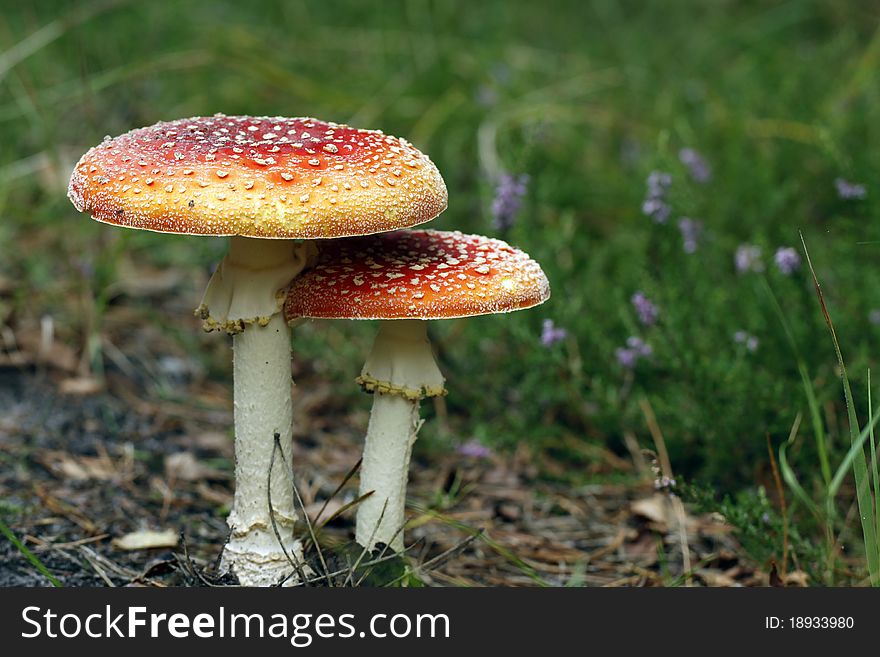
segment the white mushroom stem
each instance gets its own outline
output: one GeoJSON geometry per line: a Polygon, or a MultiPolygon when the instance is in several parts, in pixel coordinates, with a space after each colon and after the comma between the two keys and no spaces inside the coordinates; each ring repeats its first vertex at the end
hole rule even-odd
{"type": "Polygon", "coordinates": [[[419,320],[382,321],[370,355],[358,380],[364,389],[375,394],[367,432],[360,474],[360,496],[373,492],[357,506],[356,539],[360,545],[372,549],[378,543],[384,543],[399,552],[404,548],[405,500],[411,451],[422,422],[419,418],[419,402],[425,397],[445,394],[443,377],[435,361],[427,334],[426,322],[419,320]]]}
{"type": "Polygon", "coordinates": [[[233,507],[227,521],[232,531],[223,554],[222,565],[224,570],[232,569],[241,584],[248,586],[272,586],[293,573],[287,583],[299,581],[291,560],[302,564],[302,546],[293,534],[296,520],[291,472],[292,424],[290,350],[290,330],[279,311],[289,282],[303,269],[314,249],[313,245],[286,240],[264,240],[236,237],[231,240],[230,250],[211,280],[199,311],[204,320],[206,330],[225,330],[233,335],[234,367],[235,489],[233,507]],[[276,448],[276,434],[281,451],[276,448]]]}

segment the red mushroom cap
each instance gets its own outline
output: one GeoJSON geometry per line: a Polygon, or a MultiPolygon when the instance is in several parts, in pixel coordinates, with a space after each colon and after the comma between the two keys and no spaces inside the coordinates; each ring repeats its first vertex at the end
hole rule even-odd
{"type": "Polygon", "coordinates": [[[287,321],[302,318],[371,319],[444,319],[513,311],[539,305],[550,297],[549,283],[540,266],[525,253],[497,239],[446,231],[412,230],[322,243],[316,265],[296,278],[290,286],[285,306],[287,321]]]}
{"type": "Polygon", "coordinates": [[[279,238],[324,238],[363,235],[413,226],[431,220],[447,207],[447,189],[434,163],[406,141],[378,132],[307,118],[259,117],[214,115],[159,123],[105,141],[82,156],[71,177],[68,196],[79,211],[88,211],[98,221],[130,227],[171,233],[279,238]]]}

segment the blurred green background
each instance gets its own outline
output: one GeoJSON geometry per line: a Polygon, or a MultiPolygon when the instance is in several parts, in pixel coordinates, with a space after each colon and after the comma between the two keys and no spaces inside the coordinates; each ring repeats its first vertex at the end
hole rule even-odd
{"type": "MultiPolygon", "coordinates": [[[[120,253],[145,265],[197,272],[199,282],[224,252],[223,240],[168,237],[101,226],[76,213],[64,194],[75,159],[104,137],[163,120],[202,114],[309,115],[404,136],[435,160],[449,187],[449,209],[430,226],[504,237],[543,263],[554,297],[540,308],[511,315],[438,323],[432,329],[449,388],[447,423],[428,422],[428,438],[452,444],[473,438],[497,450],[525,442],[570,464],[551,476],[582,482],[599,447],[626,455],[626,437],[652,448],[645,415],[653,409],[675,472],[720,494],[747,490],[769,480],[767,439],[775,451],[787,438],[798,412],[806,417],[788,457],[808,493],[822,486],[818,436],[835,465],[848,444],[846,417],[833,351],[803,258],[799,230],[804,233],[848,362],[860,415],[865,408],[864,372],[877,361],[880,286],[877,174],[880,169],[880,6],[868,2],[788,1],[633,2],[614,0],[533,2],[388,1],[384,2],[6,2],[0,21],[0,271],[15,289],[0,309],[0,324],[53,314],[65,339],[81,345],[96,323],[69,300],[112,287],[120,253]],[[493,200],[503,174],[529,177],[509,230],[493,223],[493,200]],[[663,224],[643,212],[650,172],[667,172],[672,180],[661,196],[671,213],[663,224]],[[759,271],[737,272],[735,253],[744,243],[761,248],[759,271]],[[640,291],[659,309],[655,323],[645,326],[630,299],[640,291]],[[801,261],[781,271],[773,255],[781,247],[794,247],[801,261]],[[633,337],[650,346],[651,353],[632,361],[633,337]],[[680,218],[703,222],[685,238],[680,218]],[[706,165],[701,169],[681,149],[695,149],[706,165]],[[547,319],[564,332],[542,337],[547,319]],[[806,388],[817,397],[810,417],[806,388]]],[[[369,326],[339,322],[307,325],[296,332],[295,358],[358,403],[364,403],[352,383],[373,335],[369,326]]],[[[228,372],[226,344],[206,351],[187,314],[171,331],[221,380],[228,372]]],[[[196,304],[199,292],[195,283],[184,302],[196,304]]]]}

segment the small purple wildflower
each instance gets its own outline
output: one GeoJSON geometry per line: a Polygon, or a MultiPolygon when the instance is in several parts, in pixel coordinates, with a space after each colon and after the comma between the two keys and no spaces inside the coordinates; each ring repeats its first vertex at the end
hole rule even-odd
{"type": "Polygon", "coordinates": [[[736,343],[745,346],[746,350],[753,353],[758,349],[759,343],[758,338],[743,330],[735,331],[733,338],[736,343]]]}
{"type": "Polygon", "coordinates": [[[737,249],[734,258],[735,267],[738,274],[742,274],[750,272],[760,272],[764,271],[764,264],[761,258],[762,254],[761,248],[755,245],[749,244],[742,244],[737,249]]]}
{"type": "Polygon", "coordinates": [[[672,182],[672,178],[670,174],[658,171],[652,171],[646,179],[647,193],[642,205],[642,212],[647,216],[651,217],[654,222],[660,224],[665,224],[671,213],[671,208],[665,200],[666,193],[672,182]]]}
{"type": "Polygon", "coordinates": [[[698,248],[699,242],[703,232],[703,222],[686,217],[681,217],[678,225],[682,235],[684,252],[688,254],[692,254],[696,252],[698,248]]]}
{"type": "Polygon", "coordinates": [[[627,348],[631,349],[635,354],[641,357],[649,357],[653,354],[653,350],[651,346],[643,341],[642,339],[636,336],[632,336],[627,339],[627,348]]]}
{"type": "Polygon", "coordinates": [[[663,475],[657,477],[654,482],[655,489],[659,491],[670,491],[675,487],[677,483],[675,479],[663,475]]]}
{"type": "Polygon", "coordinates": [[[475,440],[470,440],[457,446],[455,452],[461,455],[472,458],[487,458],[492,455],[492,451],[487,447],[475,440]]]}
{"type": "Polygon", "coordinates": [[[624,348],[616,348],[615,353],[616,357],[620,365],[626,369],[630,370],[634,369],[638,359],[637,354],[630,349],[624,348]]]}
{"type": "Polygon", "coordinates": [[[874,325],[880,325],[880,309],[872,309],[869,313],[868,318],[870,323],[874,325]]]}
{"type": "Polygon", "coordinates": [[[864,199],[867,195],[866,187],[862,184],[853,183],[842,178],[837,178],[834,182],[838,195],[841,199],[848,200],[859,200],[864,199]]]}
{"type": "Polygon", "coordinates": [[[500,231],[508,231],[513,227],[515,215],[521,207],[522,197],[526,194],[529,176],[524,174],[516,176],[509,173],[502,173],[498,180],[495,191],[495,196],[492,204],[493,226],[500,231]]]}
{"type": "Polygon", "coordinates": [[[664,197],[672,182],[672,178],[669,173],[658,171],[652,171],[646,180],[646,185],[648,189],[647,198],[660,198],[664,197]]]}
{"type": "Polygon", "coordinates": [[[791,247],[781,247],[774,253],[774,260],[777,267],[781,273],[787,276],[790,275],[800,268],[801,263],[801,259],[797,251],[791,247]]]}
{"type": "Polygon", "coordinates": [[[664,200],[657,198],[647,198],[642,205],[642,212],[647,216],[651,217],[654,222],[660,224],[665,224],[671,213],[671,207],[664,200]]]}
{"type": "Polygon", "coordinates": [[[568,333],[566,328],[556,327],[552,319],[544,319],[542,327],[541,342],[543,346],[550,347],[556,343],[562,341],[567,337],[568,333]]]}
{"type": "Polygon", "coordinates": [[[644,326],[649,327],[656,323],[659,313],[659,308],[652,302],[651,302],[643,292],[638,291],[631,296],[631,302],[638,316],[640,321],[644,326]]]}
{"type": "Polygon", "coordinates": [[[704,184],[710,181],[712,177],[712,172],[711,168],[701,154],[692,148],[684,148],[679,151],[679,160],[687,167],[690,174],[693,179],[700,184],[704,184]]]}
{"type": "Polygon", "coordinates": [[[637,336],[632,336],[627,339],[627,347],[616,348],[615,355],[620,365],[626,369],[633,370],[640,359],[650,357],[653,353],[652,347],[637,336]]]}

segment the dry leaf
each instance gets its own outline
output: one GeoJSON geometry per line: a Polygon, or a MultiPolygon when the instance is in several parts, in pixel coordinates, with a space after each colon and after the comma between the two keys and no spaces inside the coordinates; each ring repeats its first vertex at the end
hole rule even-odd
{"type": "Polygon", "coordinates": [[[632,512],[637,515],[659,524],[667,524],[667,509],[666,498],[662,495],[657,494],[649,498],[634,501],[631,505],[632,512]]]}
{"type": "Polygon", "coordinates": [[[784,581],[785,586],[798,587],[807,587],[809,584],[809,576],[803,571],[797,570],[786,574],[783,581],[784,581]]]}
{"type": "Polygon", "coordinates": [[[103,387],[102,383],[96,379],[91,377],[79,377],[75,378],[69,378],[62,381],[59,386],[60,392],[64,394],[79,395],[87,395],[94,394],[101,391],[103,387]]]}
{"type": "Polygon", "coordinates": [[[160,531],[144,530],[132,532],[114,540],[112,542],[115,547],[125,550],[141,550],[159,548],[172,548],[177,546],[179,537],[177,532],[169,529],[160,531]]]}
{"type": "Polygon", "coordinates": [[[729,587],[738,586],[736,580],[726,573],[711,569],[700,569],[695,572],[703,581],[707,586],[714,587],[729,587]]]}
{"type": "Polygon", "coordinates": [[[117,476],[118,473],[113,466],[113,463],[107,459],[98,457],[82,457],[78,460],[71,458],[62,458],[56,465],[62,477],[73,480],[86,480],[90,479],[105,480],[110,480],[117,476]]]}

